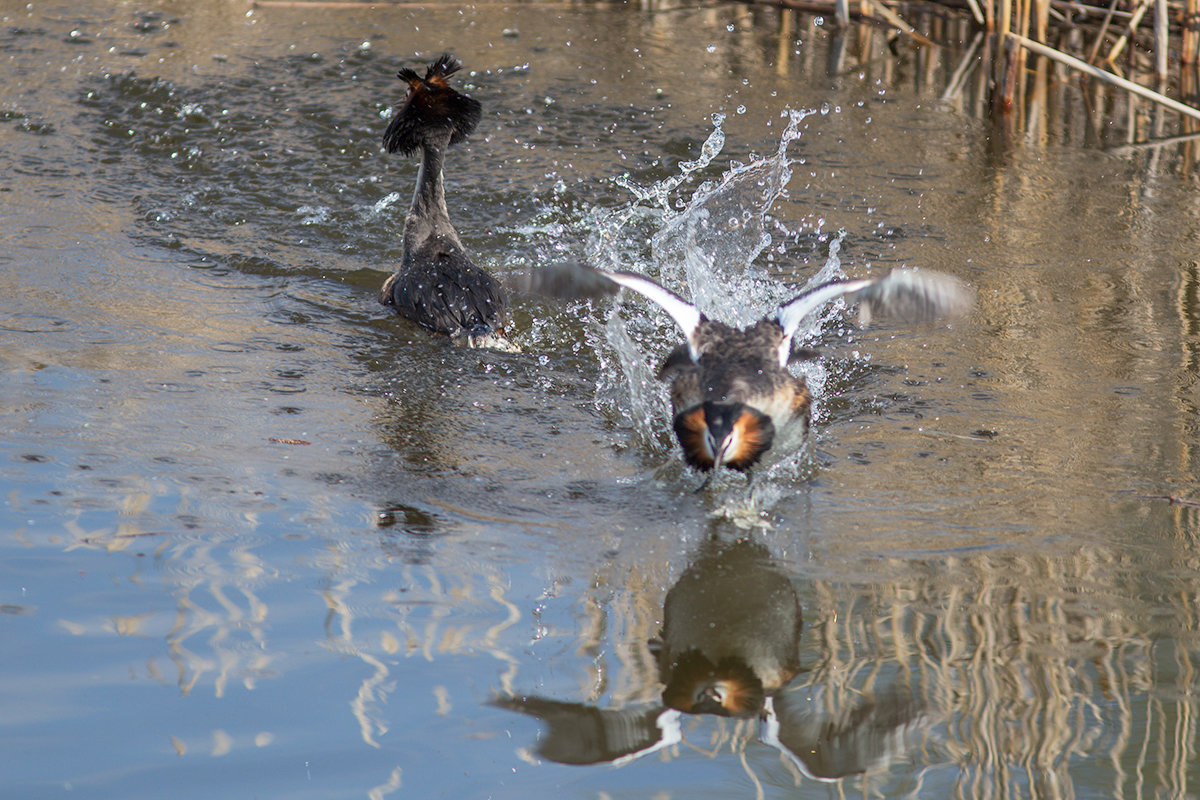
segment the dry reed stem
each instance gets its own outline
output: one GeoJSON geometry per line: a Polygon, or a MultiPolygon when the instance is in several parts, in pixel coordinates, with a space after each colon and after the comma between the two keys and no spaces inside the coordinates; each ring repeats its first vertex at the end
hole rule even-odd
{"type": "Polygon", "coordinates": [[[1128,43],[1131,38],[1136,35],[1137,29],[1143,16],[1149,8],[1153,0],[1140,0],[1139,4],[1135,11],[1133,16],[1105,60],[1107,64],[1112,65],[1128,43]]]}
{"type": "Polygon", "coordinates": [[[1012,38],[1026,48],[1038,54],[1057,61],[1085,74],[1099,79],[1195,119],[1200,119],[1200,110],[1186,105],[1140,85],[1094,66],[1045,45],[1015,34],[1009,34],[1012,38]]]}
{"type": "Polygon", "coordinates": [[[978,25],[986,25],[985,17],[979,6],[978,0],[966,0],[973,17],[978,25]]]}
{"type": "Polygon", "coordinates": [[[1115,13],[1118,0],[1110,0],[1110,3],[1099,30],[1096,34],[1095,38],[1086,58],[1087,63],[1094,63],[1115,13]]]}
{"type": "Polygon", "coordinates": [[[1200,20],[1200,2],[1196,0],[1186,0],[1184,11],[1182,37],[1182,63],[1187,64],[1196,64],[1200,55],[1200,20]]]}
{"type": "Polygon", "coordinates": [[[964,53],[951,76],[946,88],[942,95],[942,100],[946,101],[956,96],[961,92],[966,81],[966,77],[977,62],[976,55],[983,42],[984,36],[983,32],[977,32],[970,45],[964,53]]]}
{"type": "Polygon", "coordinates": [[[1155,20],[1154,33],[1156,64],[1156,75],[1160,83],[1166,80],[1168,67],[1169,43],[1169,21],[1167,0],[1155,0],[1155,20]]]}

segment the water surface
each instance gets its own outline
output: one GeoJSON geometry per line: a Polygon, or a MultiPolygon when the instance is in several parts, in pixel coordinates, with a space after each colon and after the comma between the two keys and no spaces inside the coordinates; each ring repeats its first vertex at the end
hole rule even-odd
{"type": "Polygon", "coordinates": [[[10,797],[618,797],[729,796],[1184,797],[1196,791],[1197,625],[1197,219],[1194,178],[1173,160],[1063,137],[1008,137],[972,114],[974,100],[942,96],[959,53],[889,55],[881,32],[859,34],[850,56],[816,19],[740,7],[655,11],[616,5],[355,6],[350,5],[1,3],[0,336],[2,419],[0,768],[10,797]],[[727,320],[753,320],[820,273],[868,274],[902,265],[936,268],[966,279],[978,295],[970,320],[920,331],[881,323],[862,331],[837,310],[806,332],[823,357],[802,367],[818,393],[813,442],[763,469],[752,488],[735,475],[702,492],[676,455],[653,367],[676,341],[668,320],[633,298],[590,306],[522,300],[515,312],[520,355],[455,349],[387,313],[374,297],[400,253],[398,236],[417,165],[383,153],[378,141],[398,92],[395,70],[449,49],[467,61],[462,81],[486,109],[479,132],[447,161],[450,210],[477,260],[507,279],[566,256],[647,270],[727,320]],[[777,655],[786,669],[768,704],[740,719],[664,707],[663,626],[677,648],[777,655]]]}

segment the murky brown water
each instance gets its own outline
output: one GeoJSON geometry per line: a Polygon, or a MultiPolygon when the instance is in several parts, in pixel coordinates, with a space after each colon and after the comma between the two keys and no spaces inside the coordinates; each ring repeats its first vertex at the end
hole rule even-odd
{"type": "Polygon", "coordinates": [[[0,2],[0,357],[2,361],[0,763],[7,797],[828,797],[1184,797],[1197,792],[1198,531],[1196,498],[1200,203],[1184,158],[1169,149],[1105,151],[1128,133],[1119,120],[1096,138],[1070,85],[1053,88],[1061,115],[1029,135],[1003,136],[981,118],[977,75],[945,93],[962,52],[888,54],[882,31],[856,31],[845,50],[813,19],[734,7],[657,11],[611,5],[343,6],[208,2],[120,4],[0,2]],[[387,314],[374,297],[392,265],[416,166],[379,148],[399,66],[449,48],[463,57],[485,121],[447,165],[451,212],[477,260],[506,277],[565,256],[634,265],[684,287],[715,313],[751,319],[827,265],[828,244],[844,229],[840,267],[851,276],[907,263],[957,274],[978,291],[971,320],[926,331],[829,318],[809,336],[824,357],[805,368],[818,390],[814,444],[763,471],[752,490],[733,478],[701,493],[673,450],[661,388],[640,377],[674,343],[670,325],[630,298],[611,310],[525,301],[515,312],[521,355],[456,350],[387,314]],[[778,153],[791,110],[811,110],[787,148],[792,176],[758,239],[760,188],[724,171],[778,153]],[[677,686],[735,665],[744,717],[683,713],[677,686]],[[689,245],[672,236],[704,201],[728,227],[689,245]],[[674,191],[666,186],[719,130],[724,149],[674,191]]]}

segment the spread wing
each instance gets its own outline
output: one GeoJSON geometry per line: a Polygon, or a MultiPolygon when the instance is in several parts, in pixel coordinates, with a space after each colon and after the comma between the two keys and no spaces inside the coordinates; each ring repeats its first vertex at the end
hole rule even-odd
{"type": "Polygon", "coordinates": [[[542,758],[562,764],[583,765],[610,763],[618,766],[682,741],[680,712],[662,707],[610,709],[603,709],[580,703],[569,703],[533,696],[495,698],[491,703],[496,706],[538,718],[545,723],[546,729],[540,737],[537,752],[542,758]]]}
{"type": "Polygon", "coordinates": [[[678,325],[688,341],[692,356],[696,357],[693,336],[702,318],[700,311],[673,292],[649,278],[639,274],[625,271],[606,271],[577,262],[569,262],[539,269],[527,278],[526,287],[528,291],[561,298],[578,299],[614,295],[623,287],[637,292],[661,307],[678,325]]]}
{"type": "Polygon", "coordinates": [[[973,305],[973,294],[959,279],[935,271],[898,269],[881,278],[833,281],[808,289],[780,306],[775,317],[786,334],[780,349],[780,364],[787,364],[792,336],[805,318],[831,301],[844,296],[848,303],[859,303],[859,324],[866,325],[876,315],[913,323],[928,322],[936,319],[961,316],[973,305]]]}

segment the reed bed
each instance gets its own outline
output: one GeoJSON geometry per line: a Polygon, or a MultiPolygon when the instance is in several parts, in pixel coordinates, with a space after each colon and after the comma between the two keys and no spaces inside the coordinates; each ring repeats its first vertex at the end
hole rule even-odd
{"type": "Polygon", "coordinates": [[[972,36],[977,32],[987,39],[976,55],[986,63],[991,111],[1009,115],[1047,71],[1042,58],[1066,68],[1081,82],[1101,81],[1160,105],[1188,120],[1184,133],[1194,132],[1200,119],[1197,72],[1200,54],[1200,0],[1112,0],[1107,6],[1064,0],[928,0],[913,3],[875,0],[735,0],[741,3],[825,15],[843,29],[856,21],[878,25],[922,48],[962,44],[970,39],[950,39],[944,34],[957,26],[929,25],[928,20],[966,19],[972,36]]]}

